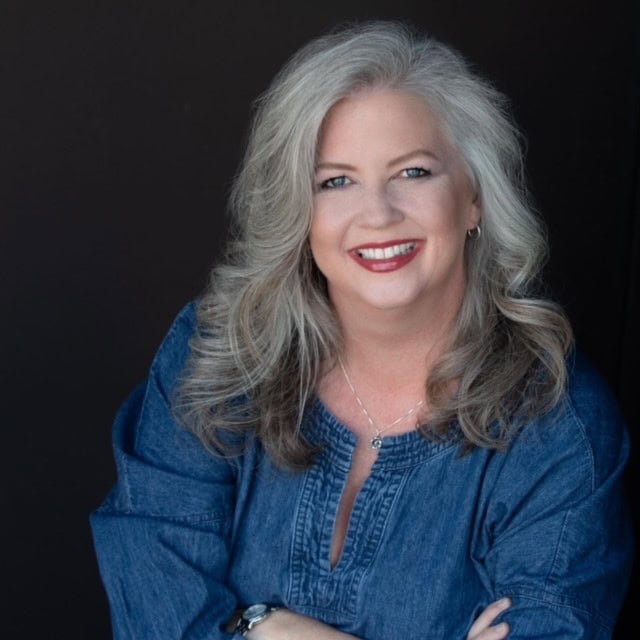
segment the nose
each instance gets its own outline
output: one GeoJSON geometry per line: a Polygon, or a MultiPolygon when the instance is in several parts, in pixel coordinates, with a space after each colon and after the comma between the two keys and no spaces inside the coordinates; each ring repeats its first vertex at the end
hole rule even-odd
{"type": "Polygon", "coordinates": [[[363,227],[378,228],[383,228],[389,226],[402,220],[404,216],[401,209],[393,202],[387,189],[382,187],[368,189],[363,195],[361,214],[361,223],[363,227]]]}

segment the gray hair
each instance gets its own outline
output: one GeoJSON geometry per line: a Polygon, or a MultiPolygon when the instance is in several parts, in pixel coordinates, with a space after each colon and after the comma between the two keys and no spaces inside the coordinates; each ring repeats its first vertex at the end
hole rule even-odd
{"type": "Polygon", "coordinates": [[[557,305],[539,296],[539,274],[548,250],[543,227],[527,200],[519,135],[507,112],[505,98],[487,82],[475,75],[457,52],[398,23],[376,22],[346,28],[310,42],[292,57],[257,104],[246,153],[231,196],[232,229],[226,257],[212,272],[211,283],[198,304],[198,333],[192,340],[189,366],[179,392],[177,406],[186,424],[216,451],[228,452],[233,433],[250,432],[259,437],[274,462],[292,468],[305,468],[313,460],[313,449],[300,432],[302,417],[317,384],[323,364],[334,362],[342,346],[338,324],[327,296],[326,282],[312,260],[308,242],[311,220],[316,151],[320,130],[327,113],[338,101],[367,87],[407,91],[422,98],[439,120],[447,137],[464,161],[481,200],[482,238],[466,242],[467,286],[450,347],[424,384],[435,413],[423,435],[444,434],[457,420],[467,450],[479,446],[503,449],[522,420],[548,411],[561,399],[566,380],[565,357],[573,339],[569,323],[557,305]],[[451,382],[456,381],[458,391],[451,397],[451,382]]]}

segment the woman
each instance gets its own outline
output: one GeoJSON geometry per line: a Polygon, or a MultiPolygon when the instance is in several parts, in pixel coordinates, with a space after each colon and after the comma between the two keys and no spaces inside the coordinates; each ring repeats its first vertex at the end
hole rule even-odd
{"type": "Polygon", "coordinates": [[[293,57],[261,100],[232,200],[235,239],[202,299],[181,312],[154,361],[148,381],[122,408],[115,425],[119,485],[92,520],[102,575],[111,601],[115,634],[119,638],[367,638],[477,638],[600,638],[610,637],[626,584],[631,543],[619,484],[629,445],[614,402],[597,376],[571,348],[571,330],[559,307],[539,296],[538,275],[546,247],[540,223],[527,206],[517,137],[498,92],[470,72],[456,52],[394,24],[375,23],[341,31],[312,42],[293,57]]]}

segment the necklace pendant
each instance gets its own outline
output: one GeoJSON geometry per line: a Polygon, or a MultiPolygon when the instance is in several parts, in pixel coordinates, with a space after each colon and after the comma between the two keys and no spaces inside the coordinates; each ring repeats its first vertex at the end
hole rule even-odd
{"type": "Polygon", "coordinates": [[[377,450],[381,449],[383,442],[381,437],[378,433],[378,435],[374,436],[371,441],[371,446],[372,448],[377,450]]]}

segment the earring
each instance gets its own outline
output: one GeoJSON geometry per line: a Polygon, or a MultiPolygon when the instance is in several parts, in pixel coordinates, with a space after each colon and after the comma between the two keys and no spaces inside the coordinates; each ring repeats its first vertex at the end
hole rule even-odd
{"type": "Polygon", "coordinates": [[[467,230],[467,236],[471,239],[477,240],[481,235],[481,227],[479,223],[475,228],[467,230]]]}

